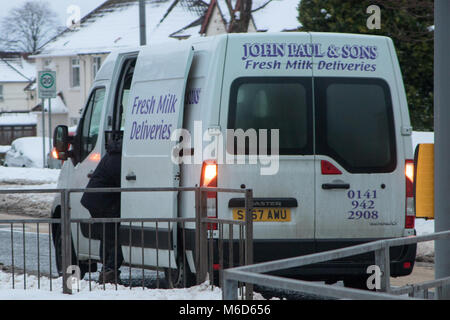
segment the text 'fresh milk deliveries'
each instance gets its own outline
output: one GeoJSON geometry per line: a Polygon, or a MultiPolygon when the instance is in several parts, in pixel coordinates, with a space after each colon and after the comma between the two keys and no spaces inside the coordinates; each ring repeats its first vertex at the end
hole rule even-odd
{"type": "Polygon", "coordinates": [[[313,69],[313,62],[310,58],[319,58],[318,62],[314,62],[319,70],[358,71],[375,72],[377,67],[375,63],[370,63],[378,58],[379,55],[377,46],[365,45],[353,45],[347,44],[342,46],[330,45],[324,50],[321,43],[295,44],[297,43],[252,43],[243,45],[243,54],[242,59],[245,64],[245,69],[278,69],[285,68],[286,70],[293,69],[313,69]],[[276,59],[260,61],[256,61],[257,58],[283,58],[285,57],[290,58],[286,61],[282,61],[276,59]],[[336,59],[334,62],[330,62],[320,58],[336,59]],[[346,59],[346,61],[342,61],[337,59],[346,59]],[[360,60],[355,63],[354,60],[360,60]]]}

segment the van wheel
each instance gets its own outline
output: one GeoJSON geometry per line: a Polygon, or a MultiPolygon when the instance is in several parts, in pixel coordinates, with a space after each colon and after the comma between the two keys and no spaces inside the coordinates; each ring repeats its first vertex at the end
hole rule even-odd
{"type": "Polygon", "coordinates": [[[167,282],[169,288],[187,288],[196,285],[196,279],[195,275],[190,270],[188,263],[184,263],[182,258],[177,259],[177,260],[177,268],[173,269],[165,268],[164,270],[165,278],[167,282]]]}
{"type": "MultiPolygon", "coordinates": [[[[51,224],[52,239],[54,247],[55,253],[55,260],[57,269],[59,276],[63,276],[62,263],[62,247],[61,226],[59,223],[51,224]]],[[[83,279],[85,274],[89,271],[89,262],[79,261],[78,265],[80,269],[80,279],[83,279]]],[[[72,265],[76,265],[77,260],[77,256],[75,250],[73,240],[71,244],[72,248],[72,265]]],[[[91,263],[91,269],[90,267],[91,272],[97,272],[97,263],[91,263]]],[[[55,218],[60,218],[60,212],[58,207],[52,217],[55,218]]]]}

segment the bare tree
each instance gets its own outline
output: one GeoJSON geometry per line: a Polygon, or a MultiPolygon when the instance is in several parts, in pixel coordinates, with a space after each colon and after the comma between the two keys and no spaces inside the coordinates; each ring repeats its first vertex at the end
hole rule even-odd
{"type": "Polygon", "coordinates": [[[230,19],[228,27],[228,33],[243,33],[247,32],[251,19],[252,13],[263,8],[273,0],[267,0],[254,9],[253,6],[253,0],[226,0],[226,3],[230,19]]]}
{"type": "Polygon", "coordinates": [[[9,12],[7,16],[1,20],[0,27],[0,44],[5,49],[30,53],[34,52],[38,49],[56,34],[58,29],[57,16],[55,12],[50,9],[50,5],[46,2],[36,1],[28,1],[21,6],[14,8],[9,12]]]}

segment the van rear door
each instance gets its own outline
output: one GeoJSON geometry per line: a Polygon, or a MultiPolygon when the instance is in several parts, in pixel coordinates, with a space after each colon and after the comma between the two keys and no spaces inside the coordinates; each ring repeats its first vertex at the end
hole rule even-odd
{"type": "MultiPolygon", "coordinates": [[[[235,157],[233,164],[219,164],[217,182],[220,187],[240,188],[242,184],[253,190],[255,210],[254,219],[254,262],[282,258],[310,253],[314,252],[314,170],[313,133],[312,72],[311,54],[319,48],[312,47],[310,35],[306,33],[256,34],[251,36],[234,34],[229,36],[224,74],[220,121],[221,128],[234,130],[236,138],[227,137],[227,155],[235,157]],[[271,138],[277,129],[279,140],[279,158],[267,162],[262,158],[264,145],[271,149],[271,138]],[[247,139],[245,151],[239,152],[239,143],[247,139]],[[245,164],[238,163],[240,155],[244,155],[245,164]],[[239,137],[239,128],[248,137],[239,137]],[[267,143],[261,137],[267,138],[267,143]]],[[[219,218],[244,219],[244,200],[236,195],[218,194],[219,218]]]]}
{"type": "MultiPolygon", "coordinates": [[[[171,160],[171,154],[176,141],[171,141],[171,134],[177,129],[182,127],[185,90],[187,78],[192,61],[193,51],[191,47],[182,43],[154,47],[150,46],[142,48],[137,61],[127,107],[125,111],[125,126],[123,142],[122,171],[122,187],[179,187],[179,166],[171,160]]],[[[177,192],[135,192],[121,194],[121,209],[123,218],[172,218],[177,217],[177,192]]],[[[172,248],[174,243],[170,238],[173,224],[159,223],[158,229],[154,223],[146,223],[144,229],[144,238],[149,241],[144,242],[146,265],[156,265],[157,259],[160,267],[175,266],[173,251],[166,250],[172,248]],[[159,241],[158,245],[159,253],[157,258],[156,239],[157,232],[159,241]]],[[[141,225],[131,228],[127,224],[121,228],[138,234],[129,237],[132,241],[139,239],[133,246],[141,246],[141,225]]],[[[140,253],[131,255],[131,263],[142,263],[140,249],[135,249],[140,253]]],[[[128,243],[124,243],[124,258],[129,260],[128,243]]],[[[126,237],[125,242],[130,240],[126,237]]]]}
{"type": "Polygon", "coordinates": [[[338,37],[322,34],[312,34],[312,43],[320,43],[322,48],[326,48],[327,55],[315,59],[314,81],[315,101],[315,112],[316,162],[315,166],[316,214],[315,234],[318,251],[336,248],[353,241],[402,236],[404,228],[405,206],[405,176],[404,172],[405,160],[401,136],[401,117],[398,90],[387,40],[381,37],[368,37],[349,35],[338,37]]]}

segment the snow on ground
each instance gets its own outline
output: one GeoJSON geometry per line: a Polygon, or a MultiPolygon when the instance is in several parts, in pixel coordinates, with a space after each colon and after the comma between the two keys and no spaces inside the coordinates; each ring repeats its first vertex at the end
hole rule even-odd
{"type": "MultiPolygon", "coordinates": [[[[10,189],[18,188],[22,189],[45,188],[56,188],[60,170],[56,169],[3,167],[0,166],[0,189],[10,189]]],[[[0,213],[22,214],[37,217],[49,217],[53,200],[55,194],[14,194],[0,194],[0,213]]]]}
{"type": "MultiPolygon", "coordinates": [[[[52,204],[56,194],[50,193],[28,193],[26,194],[16,193],[10,194],[0,194],[0,213],[14,214],[25,215],[33,217],[50,217],[52,204]]],[[[20,189],[37,189],[35,188],[44,189],[52,189],[56,188],[56,184],[42,184],[40,185],[0,185],[0,188],[5,189],[16,189],[20,186],[20,189]]]]}
{"type": "MultiPolygon", "coordinates": [[[[222,290],[217,287],[213,287],[209,286],[208,282],[189,288],[177,289],[151,289],[139,287],[131,288],[119,285],[116,287],[112,284],[107,284],[104,291],[103,286],[91,280],[91,292],[89,288],[89,281],[81,280],[78,288],[76,282],[73,284],[73,295],[62,294],[62,278],[52,279],[52,291],[50,291],[50,280],[45,277],[41,277],[40,282],[40,289],[38,289],[38,280],[36,276],[30,275],[26,276],[26,289],[24,289],[24,279],[23,275],[15,275],[14,280],[15,289],[12,289],[12,274],[0,271],[0,300],[106,300],[222,300],[222,290]]],[[[264,300],[261,294],[254,292],[254,300],[264,300]]]]}
{"type": "MultiPolygon", "coordinates": [[[[430,262],[434,262],[434,241],[427,241],[418,243],[417,247],[416,260],[419,261],[430,262]]],[[[415,225],[416,229],[417,235],[423,235],[433,233],[435,232],[434,220],[416,219],[415,225]]]]}
{"type": "MultiPolygon", "coordinates": [[[[79,291],[73,290],[73,295],[68,295],[62,294],[62,278],[52,279],[52,291],[50,291],[50,282],[48,278],[41,277],[40,282],[40,289],[38,289],[38,281],[36,276],[30,275],[26,277],[26,289],[24,289],[24,279],[23,275],[15,275],[14,281],[15,289],[12,291],[12,273],[0,272],[0,300],[16,300],[21,299],[30,300],[34,299],[45,300],[60,300],[64,299],[75,300],[112,300],[116,299],[123,300],[220,300],[222,293],[220,289],[216,287],[212,288],[206,283],[186,289],[142,289],[142,287],[131,288],[118,285],[116,292],[115,285],[109,284],[105,285],[105,291],[103,291],[103,286],[91,280],[92,291],[89,291],[89,282],[85,280],[81,280],[79,284],[79,291]]],[[[76,288],[76,282],[73,287],[76,288]]]]}
{"type": "Polygon", "coordinates": [[[36,168],[7,167],[0,166],[0,185],[5,184],[27,185],[50,184],[56,184],[59,178],[60,170],[58,169],[36,168]]]}

